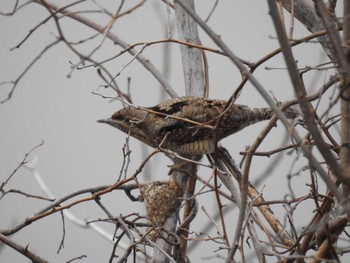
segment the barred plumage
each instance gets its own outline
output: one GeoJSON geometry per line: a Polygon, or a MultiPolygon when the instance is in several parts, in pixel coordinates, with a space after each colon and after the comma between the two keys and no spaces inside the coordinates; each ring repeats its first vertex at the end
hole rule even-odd
{"type": "MultiPolygon", "coordinates": [[[[226,108],[227,101],[221,100],[212,100],[187,96],[166,101],[149,108],[142,108],[128,107],[120,110],[113,114],[110,119],[99,120],[99,122],[109,124],[155,148],[161,143],[164,149],[168,149],[180,154],[189,155],[201,155],[214,152],[216,142],[248,126],[261,121],[270,119],[273,115],[272,109],[268,108],[250,108],[244,105],[232,104],[226,108]]],[[[289,108],[285,113],[287,117],[292,119],[296,117],[296,112],[289,108]]]]}

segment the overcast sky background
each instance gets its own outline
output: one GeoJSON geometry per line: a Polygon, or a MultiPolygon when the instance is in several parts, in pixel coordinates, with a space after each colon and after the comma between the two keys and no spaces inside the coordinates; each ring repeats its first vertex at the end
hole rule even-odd
{"type": "MultiPolygon", "coordinates": [[[[36,168],[54,195],[58,198],[83,188],[113,184],[121,170],[122,153],[121,149],[126,138],[124,134],[106,125],[100,124],[95,120],[108,117],[122,106],[120,102],[106,100],[91,93],[95,92],[114,97],[114,93],[101,87],[103,83],[93,67],[74,71],[68,79],[72,63],[78,63],[78,58],[62,42],[47,52],[27,73],[19,83],[10,101],[0,105],[0,182],[4,181],[12,172],[27,152],[44,140],[44,145],[32,153],[27,159],[32,160],[34,156],[38,159],[36,168]]],[[[219,2],[218,6],[208,23],[239,58],[255,62],[278,46],[266,1],[232,1],[224,0],[219,2]]],[[[91,230],[84,230],[66,220],[65,248],[58,254],[56,253],[62,236],[62,217],[58,213],[30,225],[10,238],[17,242],[53,262],[63,262],[86,253],[89,257],[82,262],[107,262],[113,245],[91,230]]],[[[10,17],[0,16],[1,43],[0,48],[0,81],[15,80],[33,59],[49,44],[55,40],[57,31],[52,20],[41,27],[18,49],[9,50],[20,42],[32,28],[48,16],[48,11],[36,4],[30,4],[10,17]]],[[[118,19],[111,31],[130,44],[138,42],[164,39],[167,15],[166,6],[159,1],[149,0],[134,13],[118,19]]],[[[135,60],[116,80],[123,91],[127,89],[127,78],[131,77],[131,94],[135,105],[152,106],[161,101],[159,82],[135,60]]],[[[241,81],[239,71],[227,58],[216,54],[207,53],[209,66],[210,98],[227,99],[241,81]]],[[[272,92],[280,102],[295,97],[281,56],[277,56],[258,69],[254,74],[264,87],[272,92]],[[265,70],[264,66],[282,69],[265,70]]],[[[20,222],[46,206],[48,202],[28,198],[10,193],[0,201],[0,229],[7,228],[20,222]]],[[[285,155],[282,163],[264,183],[263,195],[267,199],[283,199],[287,186],[286,177],[293,159],[285,155]]],[[[238,154],[256,138],[257,132],[266,124],[262,123],[253,126],[222,141],[238,163],[242,157],[238,154]]],[[[116,191],[102,197],[102,201],[114,215],[136,212],[144,213],[143,206],[129,201],[122,192],[116,191]]],[[[172,44],[168,47],[170,72],[167,79],[179,95],[185,95],[179,49],[178,45],[172,44]]],[[[29,193],[42,195],[42,190],[27,169],[20,169],[5,189],[19,189],[29,193]]],[[[318,44],[308,44],[294,49],[299,66],[313,65],[326,60],[318,44]]],[[[167,167],[172,161],[159,155],[148,164],[144,173],[139,178],[143,181],[152,179],[167,180],[167,167]]],[[[69,41],[76,41],[96,33],[67,17],[62,22],[63,31],[69,41]]],[[[106,218],[103,212],[92,202],[76,206],[70,211],[82,219],[106,218]]],[[[128,176],[133,173],[150,149],[132,138],[130,142],[132,154],[128,176]]],[[[254,107],[262,107],[267,105],[249,83],[237,102],[254,107]]],[[[160,71],[164,70],[163,55],[165,44],[148,47],[143,53],[160,71]]],[[[269,150],[283,142],[283,125],[278,125],[269,136],[268,140],[261,146],[261,150],[269,150]]],[[[27,262],[24,257],[6,246],[0,246],[0,262],[27,262]]],[[[118,53],[122,49],[107,40],[94,58],[102,60],[118,53]]],[[[272,162],[274,158],[256,157],[251,172],[251,180],[259,178],[268,162],[272,162]]],[[[215,248],[208,242],[202,242],[200,252],[196,250],[190,255],[193,262],[197,262],[203,257],[213,256],[215,248]]],[[[112,73],[116,73],[132,58],[127,54],[106,64],[112,73]]],[[[215,1],[196,1],[197,12],[203,18],[207,17],[215,1]]],[[[199,206],[203,205],[214,214],[216,205],[213,194],[199,196],[199,206]]],[[[87,55],[103,38],[98,36],[92,43],[82,46],[79,50],[87,55]]],[[[105,26],[109,19],[100,15],[88,13],[84,15],[105,26]]],[[[201,209],[193,225],[194,229],[200,231],[201,221],[208,221],[201,209]]],[[[98,1],[108,10],[115,12],[118,1],[98,1]]],[[[0,11],[7,12],[11,10],[14,1],[1,0],[0,11]]],[[[297,23],[294,38],[305,37],[309,33],[297,23]]],[[[11,85],[0,85],[0,101],[6,98],[11,85]]],[[[212,41],[200,30],[203,45],[216,48],[212,41]]],[[[79,10],[90,10],[98,8],[90,1],[79,6],[79,10]]],[[[310,73],[305,80],[313,83],[316,89],[324,79],[314,79],[310,73]]],[[[206,179],[211,170],[201,169],[201,176],[206,179]]],[[[99,224],[112,234],[114,228],[105,224],[99,224]]],[[[303,178],[297,178],[292,182],[303,185],[303,178]]],[[[232,223],[239,212],[232,209],[232,223]]],[[[302,187],[297,195],[306,193],[308,189],[302,187]]],[[[170,19],[174,23],[174,11],[171,10],[170,19]]],[[[177,37],[175,27],[172,27],[173,38],[177,37]]],[[[70,1],[56,1],[62,6],[70,1]]],[[[304,163],[292,168],[297,171],[304,163]]],[[[299,223],[305,223],[304,219],[301,215],[299,223]]],[[[285,213],[282,208],[277,215],[285,213]]]]}

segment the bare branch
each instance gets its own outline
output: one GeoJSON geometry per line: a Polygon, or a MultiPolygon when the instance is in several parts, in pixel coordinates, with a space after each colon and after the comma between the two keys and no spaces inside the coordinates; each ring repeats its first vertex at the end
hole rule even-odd
{"type": "Polygon", "coordinates": [[[20,163],[15,169],[9,176],[1,185],[0,190],[2,192],[4,187],[18,170],[24,165],[27,163],[27,159],[30,154],[38,148],[42,146],[43,146],[44,142],[42,139],[42,142],[39,144],[35,146],[27,153],[25,155],[23,159],[20,163]]]}
{"type": "Polygon", "coordinates": [[[45,259],[37,255],[30,251],[29,250],[27,245],[27,247],[23,247],[14,242],[2,234],[0,234],[0,241],[5,244],[17,251],[21,254],[28,258],[29,259],[33,261],[31,262],[38,263],[43,263],[50,262],[45,259]]]}

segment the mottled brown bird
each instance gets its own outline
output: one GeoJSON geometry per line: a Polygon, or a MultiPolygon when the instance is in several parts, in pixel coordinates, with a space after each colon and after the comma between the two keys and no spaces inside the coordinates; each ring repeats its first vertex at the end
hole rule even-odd
{"type": "MultiPolygon", "coordinates": [[[[215,143],[220,140],[250,125],[261,121],[270,119],[274,114],[272,109],[268,108],[249,108],[249,106],[233,104],[227,107],[227,102],[223,100],[214,100],[187,96],[166,101],[150,108],[142,108],[128,107],[120,110],[113,114],[111,118],[97,121],[109,124],[138,139],[150,146],[156,148],[161,144],[161,147],[183,155],[201,155],[211,153],[215,151],[215,143]]],[[[296,112],[292,109],[288,109],[285,113],[288,118],[292,119],[296,117],[296,112]]]]}

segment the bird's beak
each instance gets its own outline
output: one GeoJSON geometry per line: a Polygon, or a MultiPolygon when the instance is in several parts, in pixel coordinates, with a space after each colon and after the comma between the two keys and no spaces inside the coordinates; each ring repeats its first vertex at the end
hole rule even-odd
{"type": "Polygon", "coordinates": [[[103,119],[97,120],[98,123],[102,123],[111,124],[113,122],[111,118],[107,118],[109,119],[103,119]]]}

